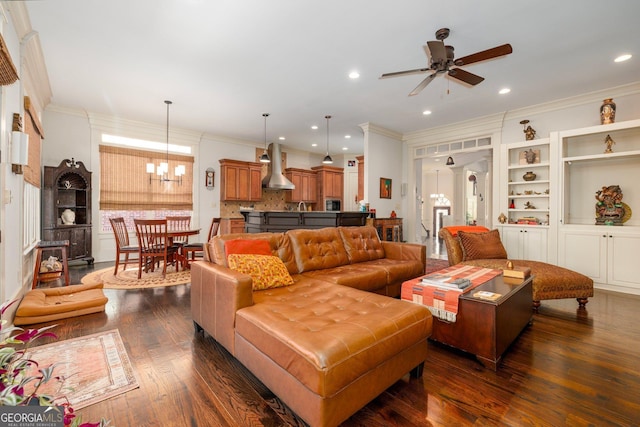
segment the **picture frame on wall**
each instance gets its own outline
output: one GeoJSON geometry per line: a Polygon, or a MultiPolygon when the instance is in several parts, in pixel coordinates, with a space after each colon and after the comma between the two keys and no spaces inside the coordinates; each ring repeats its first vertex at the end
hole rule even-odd
{"type": "Polygon", "coordinates": [[[382,178],[381,176],[380,181],[380,198],[383,199],[391,199],[392,197],[392,179],[388,178],[382,178]]]}

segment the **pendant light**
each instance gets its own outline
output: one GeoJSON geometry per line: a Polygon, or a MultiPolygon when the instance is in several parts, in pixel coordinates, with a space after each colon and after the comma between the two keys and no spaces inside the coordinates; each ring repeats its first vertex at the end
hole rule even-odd
{"type": "Polygon", "coordinates": [[[182,180],[182,176],[186,173],[186,169],[184,165],[180,165],[176,166],[174,171],[175,179],[170,179],[168,173],[169,175],[169,108],[172,103],[169,99],[163,102],[167,105],[166,136],[166,157],[165,162],[161,162],[157,167],[154,163],[147,163],[146,170],[149,175],[149,183],[150,185],[152,180],[157,180],[163,182],[178,182],[181,186],[182,180]],[[158,175],[158,178],[151,178],[154,174],[158,175]]]}
{"type": "Polygon", "coordinates": [[[269,115],[269,113],[263,113],[262,115],[264,118],[264,151],[259,160],[260,160],[261,163],[270,163],[271,161],[267,151],[267,137],[266,124],[267,118],[269,115]]]}
{"type": "Polygon", "coordinates": [[[325,118],[327,121],[327,136],[326,151],[326,155],[321,163],[326,164],[331,164],[334,162],[329,154],[329,120],[333,116],[329,115],[326,115],[325,118]]]}
{"type": "Polygon", "coordinates": [[[450,155],[447,159],[446,164],[447,166],[451,166],[455,164],[453,159],[450,155]]]}
{"type": "Polygon", "coordinates": [[[439,170],[436,170],[436,193],[432,193],[430,196],[431,199],[440,199],[444,198],[444,194],[440,193],[439,192],[439,170]]]}

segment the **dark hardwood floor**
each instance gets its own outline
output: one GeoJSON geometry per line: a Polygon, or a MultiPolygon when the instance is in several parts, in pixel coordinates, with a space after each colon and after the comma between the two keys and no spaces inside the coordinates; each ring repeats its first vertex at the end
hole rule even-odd
{"type": "MultiPolygon", "coordinates": [[[[624,426],[640,425],[640,331],[637,320],[640,309],[640,297],[597,290],[584,311],[579,311],[575,300],[545,301],[529,326],[507,352],[497,372],[486,369],[471,356],[431,342],[423,378],[411,381],[407,375],[349,419],[343,426],[624,426]]],[[[137,374],[140,388],[80,410],[86,422],[106,417],[115,427],[136,426],[262,426],[305,425],[250,373],[210,337],[195,334],[190,315],[190,285],[134,291],[104,290],[109,299],[105,313],[78,317],[58,322],[55,332],[63,339],[118,328],[137,374]]],[[[95,268],[103,268],[111,264],[71,267],[73,283],[78,283],[80,277],[95,268]]]]}

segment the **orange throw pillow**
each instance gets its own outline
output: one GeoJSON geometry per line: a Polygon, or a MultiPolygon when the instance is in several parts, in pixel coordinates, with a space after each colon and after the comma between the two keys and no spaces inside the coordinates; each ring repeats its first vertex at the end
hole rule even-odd
{"type": "Polygon", "coordinates": [[[463,256],[462,261],[481,259],[507,259],[508,255],[501,241],[498,229],[482,233],[473,232],[471,233],[459,230],[457,234],[462,248],[463,256]]]}
{"type": "Polygon", "coordinates": [[[228,259],[229,255],[236,254],[244,254],[267,255],[272,255],[272,253],[269,242],[267,240],[251,239],[234,239],[232,240],[225,241],[225,253],[228,259]]]}
{"type": "Polygon", "coordinates": [[[229,268],[238,272],[250,275],[252,279],[252,287],[254,291],[259,290],[269,289],[286,286],[293,284],[294,282],[282,260],[276,256],[268,255],[238,254],[232,254],[228,256],[229,268]]]}

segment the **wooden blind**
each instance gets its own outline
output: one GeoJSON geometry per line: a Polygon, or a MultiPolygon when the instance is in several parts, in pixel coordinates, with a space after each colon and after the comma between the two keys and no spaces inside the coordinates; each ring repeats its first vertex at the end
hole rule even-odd
{"type": "Polygon", "coordinates": [[[173,172],[176,166],[180,164],[185,166],[186,171],[182,178],[182,183],[174,182],[162,182],[157,180],[158,175],[152,175],[150,180],[150,175],[146,173],[146,163],[158,164],[166,161],[166,153],[155,152],[119,147],[100,145],[100,210],[159,210],[163,209],[178,210],[193,210],[192,190],[193,186],[193,168],[194,158],[190,156],[169,154],[169,178],[174,179],[173,172]]]}
{"type": "Polygon", "coordinates": [[[5,42],[1,34],[0,36],[0,86],[9,85],[13,83],[18,80],[18,74],[15,66],[10,55],[5,42]]]}
{"type": "Polygon", "coordinates": [[[44,138],[42,127],[37,114],[30,101],[29,97],[24,97],[24,103],[25,115],[26,117],[24,131],[29,136],[28,157],[28,165],[23,167],[24,180],[37,188],[41,188],[41,138],[44,138]]]}

